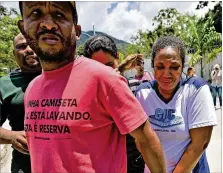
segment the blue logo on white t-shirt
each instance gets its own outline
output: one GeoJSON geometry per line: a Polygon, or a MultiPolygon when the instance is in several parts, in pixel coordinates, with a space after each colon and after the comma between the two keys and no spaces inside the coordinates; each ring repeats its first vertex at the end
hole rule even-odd
{"type": "Polygon", "coordinates": [[[155,111],[155,115],[151,115],[149,116],[149,120],[152,124],[162,127],[169,127],[181,124],[183,123],[183,118],[179,116],[178,116],[175,114],[176,110],[174,109],[165,109],[157,108],[155,111]]]}

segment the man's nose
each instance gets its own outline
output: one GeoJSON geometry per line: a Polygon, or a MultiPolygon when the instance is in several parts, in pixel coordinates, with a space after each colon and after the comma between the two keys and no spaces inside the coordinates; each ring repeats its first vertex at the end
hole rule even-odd
{"type": "Polygon", "coordinates": [[[25,52],[26,50],[26,54],[31,55],[35,54],[34,53],[34,51],[29,47],[31,46],[27,46],[25,52]]]}
{"type": "Polygon", "coordinates": [[[41,29],[46,30],[57,30],[58,28],[57,24],[55,23],[51,15],[47,15],[40,24],[41,29]]]}

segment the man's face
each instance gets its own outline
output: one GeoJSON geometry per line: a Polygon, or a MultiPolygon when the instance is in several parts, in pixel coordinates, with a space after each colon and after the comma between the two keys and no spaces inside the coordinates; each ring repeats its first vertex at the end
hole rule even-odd
{"type": "Polygon", "coordinates": [[[191,77],[195,75],[195,73],[196,73],[194,68],[192,68],[192,69],[188,71],[188,75],[186,76],[191,77]]]}
{"type": "Polygon", "coordinates": [[[70,6],[69,2],[65,2],[41,1],[38,2],[34,1],[30,2],[26,1],[27,2],[23,2],[23,20],[18,23],[20,29],[26,37],[27,41],[30,46],[37,54],[41,60],[50,62],[54,62],[58,61],[60,62],[66,60],[69,56],[73,55],[76,47],[76,36],[75,25],[73,19],[72,13],[72,9],[70,6]]]}
{"type": "Polygon", "coordinates": [[[188,73],[188,77],[194,76],[193,75],[193,73],[192,68],[188,73]]]}
{"type": "Polygon", "coordinates": [[[109,66],[115,69],[116,68],[117,68],[119,64],[119,60],[118,58],[114,58],[111,54],[102,50],[100,50],[98,51],[93,53],[91,58],[97,61],[102,63],[103,64],[107,66],[109,66]]]}
{"type": "Polygon", "coordinates": [[[14,55],[17,62],[23,72],[37,72],[41,71],[41,68],[38,57],[37,56],[34,52],[28,45],[24,37],[20,34],[19,35],[15,37],[14,44],[14,55]]]}
{"type": "Polygon", "coordinates": [[[139,74],[143,75],[144,73],[144,62],[143,58],[138,58],[137,61],[135,68],[138,74],[139,74]]]}

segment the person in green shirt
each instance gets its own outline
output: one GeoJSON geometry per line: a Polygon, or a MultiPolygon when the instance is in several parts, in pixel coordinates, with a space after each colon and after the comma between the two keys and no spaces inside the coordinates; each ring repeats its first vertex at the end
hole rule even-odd
{"type": "Polygon", "coordinates": [[[28,85],[35,77],[41,73],[41,67],[37,56],[34,52],[28,45],[23,35],[20,32],[15,38],[13,43],[14,49],[13,51],[15,59],[19,67],[10,73],[6,76],[0,78],[0,126],[0,144],[12,144],[13,150],[12,155],[11,172],[16,173],[20,172],[29,173],[31,172],[30,163],[30,159],[28,151],[26,138],[24,130],[24,93],[28,85]],[[11,130],[4,129],[1,125],[8,119],[11,130]]]}

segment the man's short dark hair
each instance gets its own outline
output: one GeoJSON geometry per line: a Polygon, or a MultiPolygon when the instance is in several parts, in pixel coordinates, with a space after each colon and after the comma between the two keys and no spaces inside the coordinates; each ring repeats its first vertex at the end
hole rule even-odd
{"type": "Polygon", "coordinates": [[[152,48],[152,50],[151,57],[152,57],[151,61],[151,65],[154,69],[154,59],[158,51],[160,51],[160,50],[170,46],[171,47],[174,49],[178,50],[182,61],[182,67],[184,67],[185,57],[185,50],[184,43],[178,38],[174,36],[164,36],[166,37],[159,38],[154,44],[152,48]]]}
{"type": "MultiPolygon", "coordinates": [[[[78,22],[78,15],[76,9],[76,5],[75,1],[69,1],[70,3],[69,4],[71,8],[74,22],[76,25],[78,22]]],[[[19,1],[19,7],[21,15],[22,17],[23,15],[23,1],[19,1]]]]}
{"type": "Polygon", "coordinates": [[[96,35],[87,40],[86,44],[85,42],[84,51],[84,56],[90,58],[92,57],[92,54],[100,50],[102,50],[108,53],[110,53],[116,60],[118,57],[118,53],[116,45],[113,39],[110,37],[106,35],[96,35]]]}
{"type": "Polygon", "coordinates": [[[193,71],[193,67],[188,67],[187,72],[191,71],[192,69],[193,71]]]}

